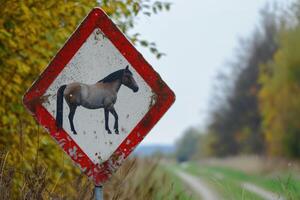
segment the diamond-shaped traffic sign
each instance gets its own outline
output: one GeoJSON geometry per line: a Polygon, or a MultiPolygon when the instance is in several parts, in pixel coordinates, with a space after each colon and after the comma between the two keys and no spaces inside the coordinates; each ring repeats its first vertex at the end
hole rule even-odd
{"type": "Polygon", "coordinates": [[[110,177],[123,161],[143,139],[150,130],[154,126],[175,100],[174,94],[161,78],[100,8],[94,8],[84,20],[33,85],[24,96],[23,102],[36,119],[50,134],[86,175],[94,181],[96,185],[100,185],[110,177]]]}

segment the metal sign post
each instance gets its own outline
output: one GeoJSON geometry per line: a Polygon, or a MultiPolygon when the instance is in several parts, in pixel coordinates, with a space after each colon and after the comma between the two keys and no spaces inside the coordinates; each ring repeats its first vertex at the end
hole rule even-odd
{"type": "Polygon", "coordinates": [[[103,186],[95,186],[94,191],[95,200],[103,200],[104,199],[103,196],[103,186]]]}
{"type": "MultiPolygon", "coordinates": [[[[67,153],[77,166],[97,185],[103,185],[120,166],[127,157],[144,138],[152,128],[175,101],[175,95],[155,71],[105,13],[99,8],[94,8],[83,21],[24,96],[23,101],[26,107],[40,124],[44,127],[63,150],[67,153]]],[[[95,197],[101,199],[102,187],[95,187],[95,197]]]]}

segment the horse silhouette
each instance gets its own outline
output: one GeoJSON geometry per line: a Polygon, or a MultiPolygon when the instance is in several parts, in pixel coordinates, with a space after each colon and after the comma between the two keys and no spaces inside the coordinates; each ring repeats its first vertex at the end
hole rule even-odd
{"type": "Polygon", "coordinates": [[[68,116],[71,129],[73,134],[77,134],[73,122],[74,117],[77,106],[82,106],[88,109],[97,109],[102,108],[104,109],[105,123],[105,130],[111,135],[111,131],[109,127],[109,112],[113,115],[115,119],[114,128],[116,134],[119,134],[118,125],[118,115],[114,107],[115,102],[116,103],[118,91],[123,84],[134,91],[132,92],[137,92],[139,88],[134,78],[132,72],[128,69],[127,65],[126,68],[114,72],[110,74],[101,80],[94,84],[90,85],[85,84],[76,82],[65,85],[60,86],[57,92],[56,124],[59,129],[62,128],[63,122],[63,99],[65,99],[69,107],[70,111],[68,116]]]}

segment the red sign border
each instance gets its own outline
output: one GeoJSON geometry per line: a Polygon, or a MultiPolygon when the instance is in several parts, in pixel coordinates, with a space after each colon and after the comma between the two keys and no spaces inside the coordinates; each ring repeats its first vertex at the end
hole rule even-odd
{"type": "Polygon", "coordinates": [[[35,118],[49,133],[87,176],[93,180],[96,185],[102,185],[113,173],[121,164],[123,160],[127,157],[142,140],[175,101],[175,96],[173,92],[160,77],[151,66],[135,48],[131,43],[116,26],[106,14],[99,8],[94,8],[79,26],[53,59],[45,70],[24,96],[23,102],[27,109],[32,113],[35,118]],[[103,163],[95,165],[83,151],[69,135],[66,131],[57,129],[55,120],[52,116],[41,104],[48,98],[43,96],[48,88],[76,53],[97,26],[114,45],[152,89],[154,94],[153,99],[154,101],[152,107],[126,138],[119,146],[109,159],[103,163]]]}

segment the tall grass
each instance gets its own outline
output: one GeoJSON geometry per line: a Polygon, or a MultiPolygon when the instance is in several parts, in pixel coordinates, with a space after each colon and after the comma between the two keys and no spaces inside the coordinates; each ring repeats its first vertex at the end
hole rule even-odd
{"type": "MultiPolygon", "coordinates": [[[[0,156],[0,199],[40,200],[44,199],[67,200],[86,200],[93,199],[93,185],[83,174],[74,179],[72,183],[66,183],[61,187],[60,179],[54,180],[49,180],[49,174],[53,169],[49,169],[40,162],[30,170],[24,171],[18,171],[13,166],[9,166],[6,162],[9,153],[2,153],[0,156]],[[65,190],[64,187],[72,187],[74,190],[65,190]],[[14,180],[22,180],[21,183],[14,180]]],[[[104,196],[106,200],[151,200],[156,200],[181,199],[182,194],[176,193],[173,189],[173,184],[169,176],[169,175],[158,169],[158,162],[150,159],[128,159],[112,178],[104,186],[104,196]]]]}

